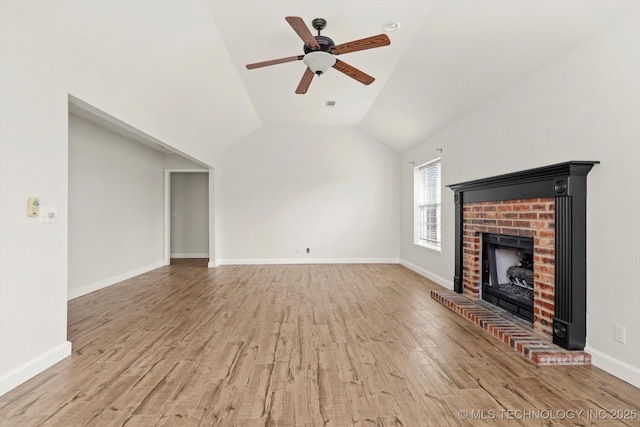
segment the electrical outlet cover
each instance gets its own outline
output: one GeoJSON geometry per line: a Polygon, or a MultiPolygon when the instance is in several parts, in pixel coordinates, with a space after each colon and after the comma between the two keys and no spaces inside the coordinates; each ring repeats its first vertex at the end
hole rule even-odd
{"type": "Polygon", "coordinates": [[[626,342],[626,329],[625,327],[621,325],[615,324],[614,327],[614,340],[623,344],[626,342]]]}
{"type": "Polygon", "coordinates": [[[40,207],[40,211],[39,222],[42,223],[54,223],[59,221],[58,212],[58,207],[40,207]]]}

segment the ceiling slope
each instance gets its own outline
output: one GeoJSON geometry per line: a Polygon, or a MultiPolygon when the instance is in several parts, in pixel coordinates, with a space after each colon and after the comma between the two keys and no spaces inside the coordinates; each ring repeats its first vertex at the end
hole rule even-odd
{"type": "Polygon", "coordinates": [[[99,0],[85,1],[63,0],[2,0],[28,20],[120,83],[122,88],[148,100],[160,126],[172,126],[170,134],[184,152],[209,153],[211,158],[260,126],[355,126],[399,152],[429,137],[443,127],[585,42],[631,13],[637,13],[638,1],[574,0],[402,0],[379,1],[175,0],[99,0]],[[339,44],[381,33],[385,22],[400,22],[400,30],[388,34],[392,45],[340,55],[339,59],[376,78],[368,87],[333,69],[314,79],[305,96],[294,93],[306,67],[300,60],[247,71],[246,64],[303,54],[303,43],[284,18],[298,15],[309,25],[316,16],[327,20],[327,28],[321,32],[339,44]],[[325,107],[326,101],[335,101],[335,107],[325,107]]]}
{"type": "Polygon", "coordinates": [[[400,152],[421,141],[534,72],[563,56],[587,40],[618,22],[637,10],[638,3],[594,1],[461,1],[437,2],[429,12],[423,27],[377,97],[361,125],[361,129],[400,152]]]}
{"type": "Polygon", "coordinates": [[[432,3],[423,1],[213,1],[211,5],[215,20],[227,46],[232,60],[264,125],[358,126],[387,82],[397,64],[407,52],[411,42],[421,30],[432,3]],[[247,71],[246,64],[303,54],[303,42],[285,20],[288,15],[302,17],[315,36],[311,23],[314,18],[326,18],[327,26],[321,33],[339,44],[383,33],[382,25],[389,21],[400,22],[403,30],[388,34],[392,45],[339,55],[339,59],[375,78],[373,83],[366,86],[333,69],[314,79],[307,93],[302,96],[294,93],[306,68],[301,60],[247,71]],[[335,101],[335,107],[325,108],[326,101],[335,101]]]}
{"type": "MultiPolygon", "coordinates": [[[[208,2],[202,1],[95,0],[89,1],[57,0],[10,1],[6,3],[42,31],[90,63],[102,73],[114,80],[123,91],[135,94],[149,105],[156,120],[153,126],[164,135],[172,135],[168,143],[177,144],[184,152],[205,153],[208,163],[228,146],[260,126],[260,121],[237,72],[227,53],[226,47],[212,17],[208,2]]],[[[154,136],[150,129],[139,129],[154,136]]]]}

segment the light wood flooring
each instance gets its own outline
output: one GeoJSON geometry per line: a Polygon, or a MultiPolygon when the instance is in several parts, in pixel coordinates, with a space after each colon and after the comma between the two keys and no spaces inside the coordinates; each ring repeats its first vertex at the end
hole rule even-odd
{"type": "Polygon", "coordinates": [[[211,426],[369,426],[640,426],[640,390],[592,366],[536,367],[486,333],[430,298],[429,293],[438,286],[400,265],[292,265],[224,266],[209,270],[202,260],[180,260],[170,265],[69,302],[68,338],[73,344],[73,355],[0,398],[0,426],[211,426]]]}

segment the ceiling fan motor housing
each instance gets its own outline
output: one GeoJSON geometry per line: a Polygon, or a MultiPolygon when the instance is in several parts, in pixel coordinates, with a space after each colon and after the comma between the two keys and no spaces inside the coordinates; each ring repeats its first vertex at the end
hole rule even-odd
{"type": "MultiPolygon", "coordinates": [[[[320,46],[320,50],[325,52],[329,52],[330,53],[331,48],[335,46],[335,45],[334,41],[330,38],[326,36],[318,35],[319,36],[314,36],[314,37],[320,46]]],[[[304,53],[307,54],[307,53],[315,51],[315,50],[304,45],[304,53]]]]}

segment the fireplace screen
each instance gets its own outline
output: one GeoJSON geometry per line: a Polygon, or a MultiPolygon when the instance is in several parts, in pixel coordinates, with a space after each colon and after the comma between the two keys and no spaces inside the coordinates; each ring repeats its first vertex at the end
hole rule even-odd
{"type": "Polygon", "coordinates": [[[506,310],[515,315],[533,323],[533,297],[534,281],[533,258],[533,238],[492,234],[483,234],[482,259],[482,299],[506,310]]]}

